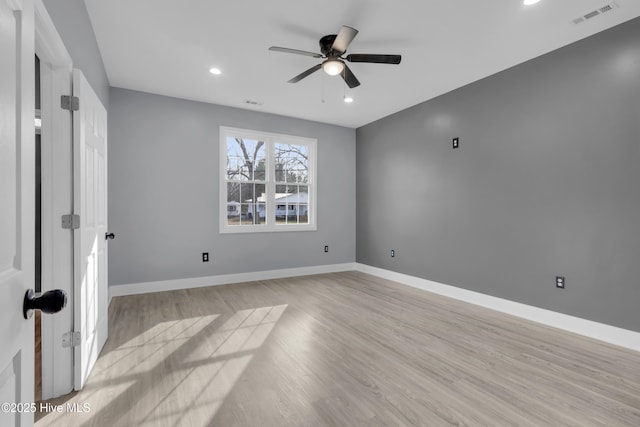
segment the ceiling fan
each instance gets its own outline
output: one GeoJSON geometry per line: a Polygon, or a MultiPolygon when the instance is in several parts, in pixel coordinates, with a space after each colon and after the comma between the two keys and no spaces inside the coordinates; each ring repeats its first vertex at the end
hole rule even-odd
{"type": "Polygon", "coordinates": [[[273,46],[268,49],[271,51],[290,53],[308,56],[315,58],[326,58],[323,62],[314,66],[289,80],[288,83],[296,83],[312,74],[322,68],[328,75],[340,75],[344,80],[347,85],[351,88],[357,87],[361,84],[344,61],[353,62],[375,63],[386,64],[400,64],[402,55],[371,54],[350,54],[343,56],[346,52],[348,47],[358,33],[358,30],[348,26],[343,26],[337,34],[326,35],[319,40],[321,54],[302,50],[273,46]]]}

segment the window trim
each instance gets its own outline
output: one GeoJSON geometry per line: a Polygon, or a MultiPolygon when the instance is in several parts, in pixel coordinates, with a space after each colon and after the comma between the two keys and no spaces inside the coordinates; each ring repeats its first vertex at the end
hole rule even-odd
{"type": "Polygon", "coordinates": [[[219,143],[219,205],[218,210],[220,218],[219,223],[219,233],[224,234],[247,233],[276,232],[317,231],[317,139],[276,133],[237,128],[225,126],[220,126],[219,143]],[[265,224],[255,225],[229,225],[227,217],[227,141],[227,137],[258,140],[265,142],[267,167],[265,188],[267,201],[266,206],[265,224]],[[277,202],[275,195],[276,184],[275,177],[274,146],[275,142],[296,145],[306,145],[309,151],[308,170],[308,189],[308,224],[275,224],[275,214],[277,202]]]}

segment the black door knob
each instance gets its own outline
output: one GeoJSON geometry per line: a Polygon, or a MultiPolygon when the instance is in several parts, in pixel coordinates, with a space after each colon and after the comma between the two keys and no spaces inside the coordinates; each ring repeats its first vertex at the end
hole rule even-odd
{"type": "Polygon", "coordinates": [[[105,233],[105,240],[112,239],[116,238],[115,237],[115,234],[113,233],[105,233]]]}
{"type": "Polygon", "coordinates": [[[44,313],[57,313],[65,307],[67,303],[67,297],[66,292],[60,289],[52,290],[46,292],[39,297],[35,297],[35,293],[33,289],[29,289],[25,295],[23,303],[23,315],[25,319],[29,319],[32,315],[34,310],[40,310],[44,313]]]}

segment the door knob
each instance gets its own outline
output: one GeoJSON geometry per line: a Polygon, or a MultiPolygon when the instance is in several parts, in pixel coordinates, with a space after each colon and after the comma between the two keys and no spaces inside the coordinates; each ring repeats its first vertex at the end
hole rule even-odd
{"type": "Polygon", "coordinates": [[[67,296],[66,292],[60,289],[52,290],[46,292],[37,298],[33,289],[29,289],[25,294],[23,305],[23,315],[25,319],[29,319],[33,315],[33,310],[41,310],[41,312],[50,314],[59,312],[61,310],[67,305],[67,296]]]}
{"type": "Polygon", "coordinates": [[[113,233],[105,233],[105,240],[112,239],[116,238],[115,237],[115,234],[113,233]]]}

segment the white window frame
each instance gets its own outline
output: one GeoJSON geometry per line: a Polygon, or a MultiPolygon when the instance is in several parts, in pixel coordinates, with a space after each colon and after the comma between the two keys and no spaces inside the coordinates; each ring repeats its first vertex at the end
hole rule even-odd
{"type": "Polygon", "coordinates": [[[316,231],[317,205],[316,197],[317,179],[316,171],[317,155],[317,139],[274,133],[221,126],[219,144],[219,217],[219,232],[224,234],[233,233],[287,232],[300,231],[316,231]],[[265,185],[266,199],[266,212],[264,224],[254,225],[229,225],[227,217],[227,169],[227,141],[228,137],[264,141],[266,150],[266,181],[265,185]],[[308,224],[278,224],[274,221],[277,202],[275,198],[276,183],[275,176],[274,147],[275,143],[307,146],[309,151],[308,168],[308,187],[308,224]]]}

